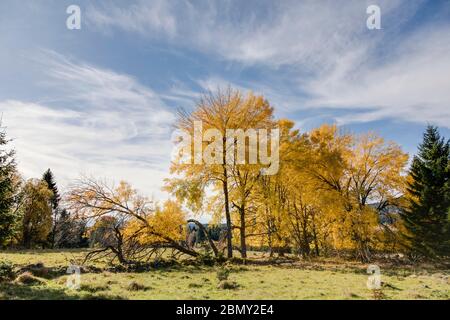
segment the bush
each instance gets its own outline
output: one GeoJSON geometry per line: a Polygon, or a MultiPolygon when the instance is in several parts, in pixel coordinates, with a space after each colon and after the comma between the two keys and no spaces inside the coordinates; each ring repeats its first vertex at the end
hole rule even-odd
{"type": "Polygon", "coordinates": [[[45,267],[45,265],[41,262],[37,262],[39,263],[33,264],[28,265],[20,270],[22,271],[20,272],[29,272],[33,275],[37,277],[44,278],[48,278],[49,276],[49,269],[45,267]]]}
{"type": "Polygon", "coordinates": [[[15,273],[13,269],[13,265],[11,262],[7,261],[1,261],[0,264],[0,282],[13,280],[15,276],[15,273]]]}
{"type": "Polygon", "coordinates": [[[238,265],[242,264],[246,264],[246,259],[245,259],[238,257],[233,257],[229,259],[228,262],[232,264],[236,264],[238,265]]]}
{"type": "Polygon", "coordinates": [[[230,274],[230,270],[227,268],[221,268],[217,271],[216,275],[218,280],[221,281],[228,280],[229,274],[230,274]]]}
{"type": "Polygon", "coordinates": [[[385,296],[382,290],[380,289],[375,289],[373,290],[372,291],[373,299],[376,300],[381,300],[385,299],[385,296]]]}
{"type": "Polygon", "coordinates": [[[232,281],[221,281],[218,286],[218,289],[222,289],[231,290],[237,289],[239,286],[236,282],[232,281]]]}
{"type": "Polygon", "coordinates": [[[198,261],[200,261],[201,264],[208,266],[213,266],[216,262],[216,258],[212,255],[210,251],[205,252],[207,253],[201,254],[197,257],[198,261]]]}
{"type": "Polygon", "coordinates": [[[37,285],[42,284],[45,282],[37,277],[36,277],[29,272],[25,272],[21,274],[16,278],[15,282],[18,283],[26,285],[37,285]]]}
{"type": "Polygon", "coordinates": [[[138,283],[134,281],[133,281],[127,286],[127,290],[130,291],[145,291],[149,289],[149,288],[142,284],[138,283]]]}
{"type": "Polygon", "coordinates": [[[97,285],[81,284],[80,289],[80,290],[89,292],[91,293],[95,293],[101,291],[106,291],[110,289],[111,288],[107,285],[97,285]]]}

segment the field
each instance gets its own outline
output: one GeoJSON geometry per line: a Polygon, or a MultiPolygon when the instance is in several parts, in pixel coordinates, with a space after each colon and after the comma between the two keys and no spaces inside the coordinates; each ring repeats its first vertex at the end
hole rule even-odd
{"type": "Polygon", "coordinates": [[[230,273],[227,282],[238,286],[234,289],[218,288],[219,282],[217,273],[220,267],[210,266],[187,265],[158,268],[143,272],[112,272],[105,266],[98,265],[90,271],[81,274],[81,285],[78,291],[66,287],[67,276],[65,272],[70,260],[80,261],[85,252],[75,251],[26,251],[14,252],[0,252],[0,261],[11,261],[17,270],[26,268],[30,264],[43,263],[48,273],[39,278],[40,282],[36,284],[23,284],[16,281],[0,283],[0,299],[450,299],[450,271],[437,268],[430,265],[416,268],[410,266],[396,267],[381,264],[382,289],[378,291],[368,290],[367,285],[368,274],[366,272],[367,265],[333,260],[325,260],[304,262],[298,261],[287,261],[277,263],[256,265],[252,264],[229,266],[230,273]]]}

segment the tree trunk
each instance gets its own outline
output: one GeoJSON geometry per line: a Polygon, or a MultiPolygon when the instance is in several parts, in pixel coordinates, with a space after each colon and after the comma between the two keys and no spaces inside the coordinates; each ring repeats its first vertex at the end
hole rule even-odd
{"type": "Polygon", "coordinates": [[[51,238],[51,248],[54,249],[55,247],[57,227],[58,227],[57,224],[58,223],[57,218],[57,213],[56,209],[52,209],[54,210],[53,217],[53,222],[51,238]]]}
{"type": "Polygon", "coordinates": [[[186,222],[191,223],[193,223],[198,226],[205,235],[208,241],[210,246],[214,253],[215,257],[218,257],[218,250],[216,246],[210,237],[206,229],[199,221],[192,219],[191,219],[186,222]]]}
{"type": "Polygon", "coordinates": [[[239,208],[240,214],[240,232],[241,252],[241,257],[243,258],[247,258],[246,237],[246,232],[245,215],[245,211],[244,206],[243,206],[239,208]]]}
{"type": "Polygon", "coordinates": [[[228,180],[227,171],[227,170],[224,164],[223,169],[224,176],[223,185],[224,199],[225,209],[225,213],[227,229],[227,256],[228,258],[232,258],[233,254],[232,241],[232,230],[231,217],[229,205],[228,180]]]}
{"type": "Polygon", "coordinates": [[[317,230],[315,220],[315,213],[313,213],[312,218],[312,229],[313,237],[315,252],[316,256],[319,256],[320,252],[318,242],[317,230]]]}
{"type": "Polygon", "coordinates": [[[313,233],[314,241],[315,252],[316,256],[319,256],[320,254],[318,242],[316,231],[314,229],[313,233]]]}
{"type": "MultiPolygon", "coordinates": [[[[268,231],[267,233],[268,237],[269,255],[271,257],[273,257],[273,253],[274,253],[273,249],[272,240],[272,230],[270,222],[270,219],[267,220],[267,225],[268,231]]],[[[267,205],[265,205],[266,216],[268,216],[269,212],[267,205]]]]}

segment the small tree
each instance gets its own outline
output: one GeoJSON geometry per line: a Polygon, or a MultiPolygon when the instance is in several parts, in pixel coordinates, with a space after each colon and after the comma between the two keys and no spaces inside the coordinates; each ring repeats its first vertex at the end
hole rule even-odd
{"type": "Polygon", "coordinates": [[[120,223],[116,217],[112,216],[103,216],[97,219],[95,223],[90,230],[89,235],[90,233],[89,239],[91,248],[97,246],[103,247],[112,246],[116,246],[117,240],[115,236],[115,228],[121,228],[120,223]]]}
{"type": "Polygon", "coordinates": [[[170,249],[179,253],[196,257],[200,254],[189,248],[183,243],[184,233],[183,227],[186,223],[183,213],[179,205],[170,201],[166,202],[163,208],[155,207],[152,201],[141,195],[127,183],[122,181],[118,186],[109,186],[104,182],[91,179],[82,179],[72,188],[68,196],[68,201],[72,209],[78,216],[96,221],[105,217],[114,217],[114,223],[107,224],[108,232],[111,236],[100,244],[102,248],[89,253],[86,260],[100,254],[111,255],[122,264],[128,264],[147,260],[159,249],[170,249]]]}
{"type": "Polygon", "coordinates": [[[52,213],[50,204],[50,200],[52,196],[51,192],[43,181],[34,179],[29,179],[25,185],[23,191],[23,198],[21,207],[23,214],[22,242],[24,247],[30,248],[34,245],[39,244],[45,245],[48,236],[51,231],[52,225],[52,213]]]}
{"type": "Polygon", "coordinates": [[[450,225],[449,220],[450,198],[450,143],[441,138],[437,127],[433,126],[428,126],[423,137],[423,141],[419,146],[419,152],[414,158],[410,170],[409,180],[407,190],[408,192],[407,197],[408,205],[401,215],[408,233],[406,237],[409,241],[410,249],[414,252],[431,257],[450,255],[450,225]]]}

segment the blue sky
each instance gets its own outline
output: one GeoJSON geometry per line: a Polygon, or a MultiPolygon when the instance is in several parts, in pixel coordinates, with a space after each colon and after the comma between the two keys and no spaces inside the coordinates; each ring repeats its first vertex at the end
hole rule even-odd
{"type": "Polygon", "coordinates": [[[167,177],[172,147],[170,136],[177,107],[192,108],[201,93],[227,85],[264,94],[275,107],[277,117],[290,117],[301,130],[308,130],[325,122],[337,124],[352,132],[375,131],[388,140],[395,140],[410,154],[414,153],[427,123],[439,125],[443,134],[450,138],[450,1],[371,0],[339,1],[205,1],[201,0],[107,1],[23,1],[1,0],[0,8],[0,111],[18,155],[19,167],[25,177],[37,177],[50,166],[63,187],[82,173],[115,180],[126,179],[141,190],[158,198],[166,197],[160,189],[163,178],[167,177]],[[366,29],[366,7],[372,3],[381,7],[382,30],[366,29]],[[66,9],[71,3],[81,7],[82,30],[68,30],[66,9]]]}

